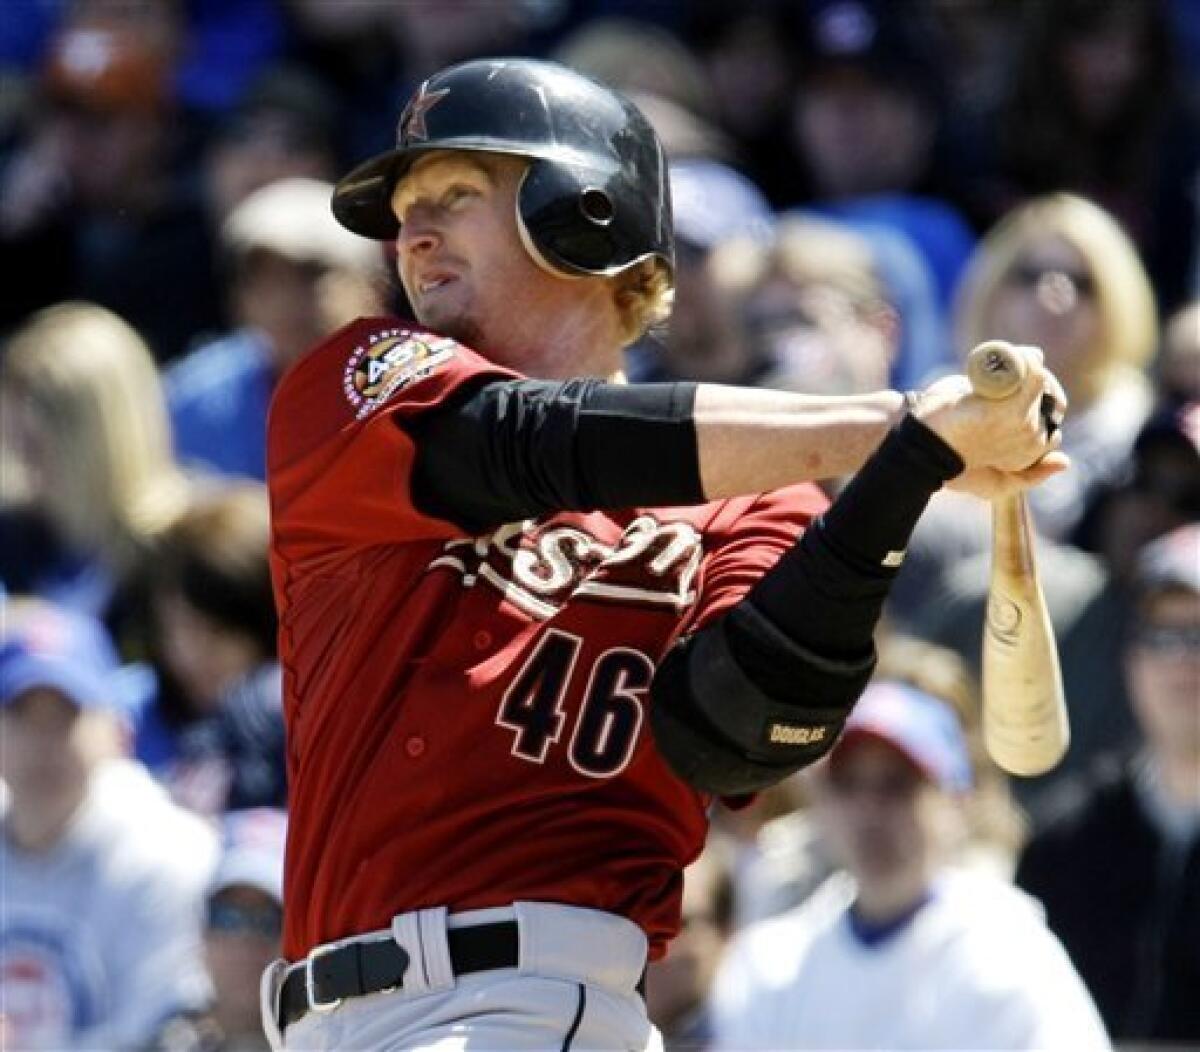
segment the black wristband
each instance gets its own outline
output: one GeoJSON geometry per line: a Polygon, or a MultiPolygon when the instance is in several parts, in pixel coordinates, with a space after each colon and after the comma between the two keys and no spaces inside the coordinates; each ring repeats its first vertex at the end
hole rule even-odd
{"type": "MultiPolygon", "coordinates": [[[[941,438],[909,414],[888,436],[823,516],[814,521],[801,538],[756,585],[745,599],[796,643],[833,659],[858,660],[871,651],[874,630],[911,533],[934,491],[964,468],[961,459],[941,438]]],[[[772,692],[773,685],[762,681],[763,689],[772,692]]],[[[749,664],[760,667],[764,664],[751,658],[749,664]]]]}
{"type": "Polygon", "coordinates": [[[829,543],[848,561],[860,566],[865,573],[897,569],[912,531],[933,493],[964,469],[963,461],[947,443],[910,413],[889,434],[822,517],[822,529],[829,543]]]}

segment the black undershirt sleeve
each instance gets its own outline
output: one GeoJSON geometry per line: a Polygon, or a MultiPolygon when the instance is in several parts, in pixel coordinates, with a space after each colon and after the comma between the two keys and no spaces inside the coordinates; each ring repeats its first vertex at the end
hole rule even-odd
{"type": "Polygon", "coordinates": [[[622,385],[589,378],[558,382],[534,380],[492,381],[464,390],[457,398],[413,420],[397,419],[417,443],[412,483],[414,504],[423,512],[475,531],[556,511],[695,504],[704,502],[693,417],[696,383],[622,385]]]}
{"type": "Polygon", "coordinates": [[[910,415],[894,428],[827,512],[812,523],[797,542],[728,613],[680,641],[662,660],[652,685],[651,726],[660,752],[678,776],[699,790],[722,795],[751,793],[774,783],[828,753],[876,665],[873,633],[911,532],[933,492],[963,469],[961,459],[935,434],[910,415]]]}

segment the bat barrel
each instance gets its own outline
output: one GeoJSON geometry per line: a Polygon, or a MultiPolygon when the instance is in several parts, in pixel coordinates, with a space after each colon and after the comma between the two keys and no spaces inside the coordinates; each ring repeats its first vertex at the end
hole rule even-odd
{"type": "Polygon", "coordinates": [[[1056,644],[1035,562],[1032,526],[1025,498],[1016,495],[993,504],[993,564],[984,631],[982,677],[984,741],[990,756],[1003,770],[1022,776],[1043,775],[1060,761],[1069,744],[1069,728],[1056,644]]]}

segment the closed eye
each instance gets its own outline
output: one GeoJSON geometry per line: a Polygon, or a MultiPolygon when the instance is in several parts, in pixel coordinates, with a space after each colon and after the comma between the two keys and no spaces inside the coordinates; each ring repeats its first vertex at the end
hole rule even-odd
{"type": "Polygon", "coordinates": [[[463,183],[451,185],[443,194],[440,201],[441,206],[445,208],[453,208],[471,199],[479,196],[479,190],[471,185],[463,183]]]}
{"type": "Polygon", "coordinates": [[[479,189],[469,184],[453,184],[444,190],[436,199],[436,206],[428,199],[417,198],[411,199],[398,198],[399,204],[396,213],[402,226],[411,209],[419,207],[428,208],[432,207],[444,212],[452,212],[457,211],[468,202],[480,196],[479,189]]]}

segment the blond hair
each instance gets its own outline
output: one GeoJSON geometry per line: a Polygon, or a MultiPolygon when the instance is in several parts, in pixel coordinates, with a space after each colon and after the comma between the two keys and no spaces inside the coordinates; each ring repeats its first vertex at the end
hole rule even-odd
{"type": "Polygon", "coordinates": [[[155,363],[140,335],[114,313],[93,304],[72,301],[39,311],[11,338],[5,354],[0,382],[9,396],[26,401],[40,427],[45,456],[41,464],[26,467],[42,469],[47,476],[37,484],[42,509],[69,545],[100,556],[119,577],[130,569],[147,541],[173,520],[184,504],[185,482],[174,463],[168,417],[155,363]]]}
{"type": "Polygon", "coordinates": [[[623,346],[631,344],[651,329],[664,323],[670,315],[674,294],[673,277],[670,267],[656,256],[639,261],[610,279],[619,319],[620,333],[623,346]]]}
{"type": "Polygon", "coordinates": [[[993,305],[1010,271],[1030,241],[1056,237],[1071,245],[1083,258],[1095,283],[1100,335],[1081,364],[1078,382],[1072,385],[1078,393],[1076,399],[1086,405],[1129,369],[1142,371],[1154,353],[1158,338],[1157,310],[1153,290],[1137,249],[1112,215],[1093,202],[1068,193],[1056,193],[1032,200],[1012,210],[987,234],[974,253],[957,293],[955,308],[956,345],[961,355],[985,339],[1005,336],[988,328],[993,305]]]}

